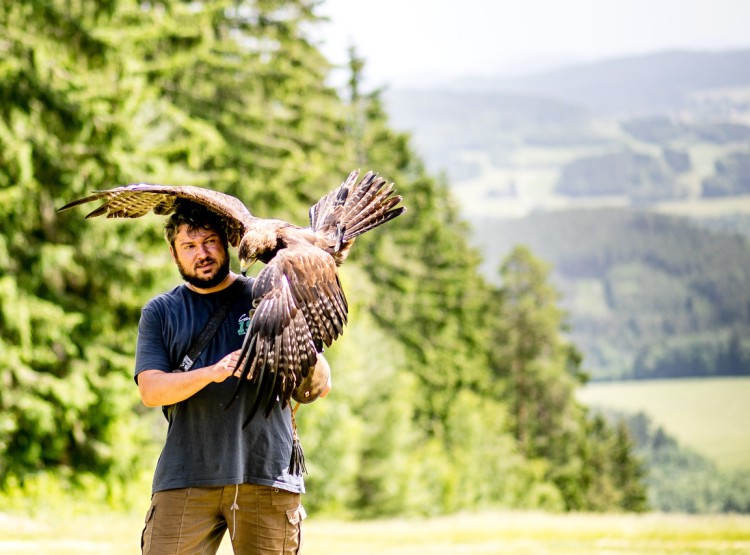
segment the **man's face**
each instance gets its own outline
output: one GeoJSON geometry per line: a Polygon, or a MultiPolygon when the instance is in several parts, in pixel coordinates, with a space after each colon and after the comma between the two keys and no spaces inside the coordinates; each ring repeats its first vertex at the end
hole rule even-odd
{"type": "Polygon", "coordinates": [[[203,289],[209,289],[218,285],[225,279],[229,272],[229,261],[226,249],[219,234],[210,228],[190,229],[186,224],[182,224],[179,228],[174,240],[174,245],[170,246],[170,250],[183,279],[195,287],[203,289]]]}

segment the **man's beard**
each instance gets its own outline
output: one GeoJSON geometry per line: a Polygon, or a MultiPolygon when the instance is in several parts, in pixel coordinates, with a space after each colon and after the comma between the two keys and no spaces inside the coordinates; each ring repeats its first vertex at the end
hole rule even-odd
{"type": "Polygon", "coordinates": [[[224,281],[229,273],[230,267],[229,259],[227,256],[224,261],[213,276],[209,278],[202,278],[193,273],[194,274],[188,274],[181,262],[177,260],[177,266],[181,276],[187,282],[197,288],[204,289],[209,289],[218,285],[224,281]]]}

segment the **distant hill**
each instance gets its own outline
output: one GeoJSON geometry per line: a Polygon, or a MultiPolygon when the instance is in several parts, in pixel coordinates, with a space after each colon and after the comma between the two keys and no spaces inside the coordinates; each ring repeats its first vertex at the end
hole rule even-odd
{"type": "Polygon", "coordinates": [[[502,167],[511,163],[512,152],[525,144],[537,142],[550,143],[596,143],[602,139],[589,131],[590,116],[584,108],[550,98],[516,95],[493,92],[462,92],[438,90],[396,91],[387,94],[387,106],[395,127],[413,133],[416,149],[434,171],[448,170],[454,184],[479,176],[482,170],[480,166],[467,161],[466,154],[479,153],[486,155],[489,165],[502,167]]]}
{"type": "Polygon", "coordinates": [[[412,132],[415,149],[423,156],[430,171],[446,174],[452,187],[459,191],[465,212],[490,217],[519,216],[532,210],[595,205],[637,205],[745,195],[750,191],[750,50],[722,52],[669,52],[579,66],[518,79],[475,80],[456,82],[450,88],[385,91],[385,101],[394,127],[412,132]]]}
{"type": "Polygon", "coordinates": [[[454,84],[460,90],[519,94],[548,97],[586,108],[600,114],[637,115],[678,111],[691,106],[691,95],[704,90],[740,87],[750,85],[750,50],[704,52],[672,51],[610,60],[561,69],[521,78],[471,80],[454,84]]]}
{"type": "Polygon", "coordinates": [[[584,365],[594,378],[656,378],[719,375],[750,375],[750,248],[747,237],[702,228],[686,219],[640,211],[617,209],[602,209],[535,213],[523,219],[484,220],[475,224],[477,240],[486,256],[486,273],[492,279],[501,260],[516,244],[527,244],[536,254],[553,265],[554,280],[563,295],[562,304],[570,313],[571,339],[585,354],[584,365]]]}

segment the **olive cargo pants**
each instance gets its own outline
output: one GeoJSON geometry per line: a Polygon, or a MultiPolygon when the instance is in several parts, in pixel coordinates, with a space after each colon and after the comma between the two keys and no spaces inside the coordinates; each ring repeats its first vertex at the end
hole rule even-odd
{"type": "Polygon", "coordinates": [[[143,555],[215,554],[227,529],[236,555],[292,555],[298,553],[301,541],[301,522],[305,517],[304,509],[300,503],[300,494],[270,487],[250,484],[168,490],[155,493],[146,516],[141,542],[143,555]]]}

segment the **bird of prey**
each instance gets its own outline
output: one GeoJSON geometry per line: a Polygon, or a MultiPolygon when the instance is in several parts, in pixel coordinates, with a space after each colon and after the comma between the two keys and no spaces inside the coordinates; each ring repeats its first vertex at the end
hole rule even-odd
{"type": "Polygon", "coordinates": [[[161,215],[173,213],[180,202],[189,201],[203,205],[221,217],[227,229],[229,243],[237,248],[243,274],[256,260],[266,263],[253,284],[254,309],[238,366],[242,373],[230,403],[236,398],[242,385],[248,381],[255,390],[256,401],[246,419],[245,425],[262,406],[267,417],[276,401],[287,406],[296,386],[315,365],[318,355],[341,335],[347,322],[348,305],[337,273],[337,266],[343,263],[356,237],[402,214],[406,208],[398,206],[403,198],[396,194],[392,184],[371,171],[358,181],[360,170],[355,170],[335,189],[323,197],[309,209],[309,227],[300,227],[280,220],[256,218],[238,198],[217,191],[193,186],[169,186],[141,183],[104,190],[66,204],[60,211],[98,200],[106,202],[85,217],[136,218],[151,212],[161,215]]]}

